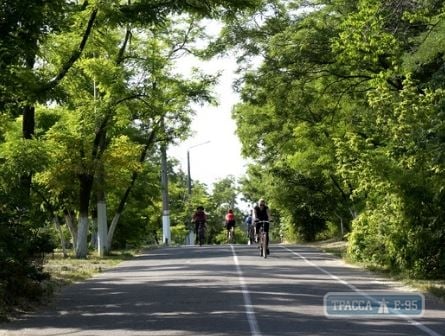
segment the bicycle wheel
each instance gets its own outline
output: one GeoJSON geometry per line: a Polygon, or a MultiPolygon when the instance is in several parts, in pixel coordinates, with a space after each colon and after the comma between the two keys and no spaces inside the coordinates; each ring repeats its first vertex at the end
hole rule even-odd
{"type": "Polygon", "coordinates": [[[198,236],[199,245],[202,246],[204,242],[204,234],[202,228],[200,231],[199,229],[198,236]]]}
{"type": "Polygon", "coordinates": [[[264,233],[260,232],[259,241],[260,252],[260,256],[263,256],[265,252],[264,247],[264,239],[263,234],[264,233]]]}
{"type": "Polygon", "coordinates": [[[263,257],[266,258],[267,258],[267,249],[268,249],[266,237],[264,236],[263,253],[263,257]]]}
{"type": "Polygon", "coordinates": [[[268,232],[264,232],[264,258],[267,258],[267,256],[269,253],[269,236],[268,238],[269,233],[268,232]]]}

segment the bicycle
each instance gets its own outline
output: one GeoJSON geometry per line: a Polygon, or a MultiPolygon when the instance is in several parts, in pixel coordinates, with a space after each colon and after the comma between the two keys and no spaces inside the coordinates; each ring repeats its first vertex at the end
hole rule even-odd
{"type": "Polygon", "coordinates": [[[254,243],[255,241],[255,235],[254,228],[254,224],[252,224],[249,226],[248,233],[248,245],[250,245],[254,243]]]}
{"type": "Polygon", "coordinates": [[[204,222],[200,222],[198,225],[198,233],[197,231],[198,237],[198,241],[200,246],[202,246],[205,242],[205,224],[204,222]]]}
{"type": "Polygon", "coordinates": [[[269,251],[268,246],[269,239],[268,234],[268,232],[264,230],[264,225],[265,223],[269,223],[269,221],[263,221],[258,221],[259,224],[260,222],[259,232],[258,237],[259,235],[259,240],[260,256],[267,258],[268,252],[269,251]]]}
{"type": "Polygon", "coordinates": [[[234,226],[232,226],[226,231],[228,231],[227,236],[227,242],[230,244],[234,242],[234,226]]]}

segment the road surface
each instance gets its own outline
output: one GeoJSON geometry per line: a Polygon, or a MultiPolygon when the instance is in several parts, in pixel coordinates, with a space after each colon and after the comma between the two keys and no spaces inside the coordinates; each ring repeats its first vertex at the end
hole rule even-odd
{"type": "Polygon", "coordinates": [[[292,245],[272,245],[269,259],[259,258],[257,246],[226,245],[220,246],[186,247],[167,247],[149,251],[93,278],[64,288],[51,306],[12,322],[0,325],[0,335],[60,335],[81,336],[148,335],[152,336],[189,335],[234,335],[238,336],[295,335],[414,335],[445,336],[445,304],[425,294],[425,311],[422,317],[387,316],[383,318],[331,317],[325,316],[323,297],[329,292],[351,292],[374,291],[404,293],[408,290],[397,283],[378,278],[369,272],[347,265],[339,259],[309,247],[292,245]]]}

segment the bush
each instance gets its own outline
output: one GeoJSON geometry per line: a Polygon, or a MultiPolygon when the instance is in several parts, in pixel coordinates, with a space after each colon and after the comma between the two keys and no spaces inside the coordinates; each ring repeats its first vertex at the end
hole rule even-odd
{"type": "MultiPolygon", "coordinates": [[[[245,231],[237,227],[235,229],[235,236],[234,234],[235,239],[234,243],[237,244],[247,244],[247,236],[245,231]]],[[[227,242],[227,231],[228,230],[224,229],[217,234],[215,238],[215,242],[218,244],[226,244],[227,242]]]]}
{"type": "Polygon", "coordinates": [[[0,210],[0,305],[3,307],[12,307],[20,304],[25,301],[38,301],[44,292],[41,285],[42,281],[49,278],[49,275],[43,271],[43,267],[44,255],[53,251],[55,245],[49,235],[41,230],[34,228],[30,223],[26,210],[9,207],[5,204],[0,210]]]}
{"type": "Polygon", "coordinates": [[[185,225],[181,223],[181,224],[176,225],[171,227],[171,237],[172,243],[181,244],[185,243],[185,239],[189,231],[185,225]]]}
{"type": "Polygon", "coordinates": [[[315,241],[317,234],[324,231],[326,228],[326,223],[325,219],[320,216],[316,214],[311,212],[309,208],[305,207],[301,207],[298,211],[298,215],[297,216],[298,222],[296,222],[296,228],[297,234],[299,239],[306,242],[311,242],[315,241]]]}
{"type": "Polygon", "coordinates": [[[336,224],[331,222],[327,222],[325,230],[316,234],[316,240],[325,240],[333,238],[343,238],[341,234],[341,228],[336,224]]]}
{"type": "Polygon", "coordinates": [[[394,273],[403,273],[413,278],[423,278],[428,279],[445,277],[445,251],[443,247],[445,243],[445,231],[441,219],[437,215],[440,211],[435,212],[435,217],[426,216],[423,209],[416,204],[407,202],[407,198],[403,199],[395,194],[388,194],[380,200],[382,201],[373,203],[374,209],[365,211],[352,222],[352,231],[350,235],[348,253],[352,260],[373,264],[390,270],[394,273]]]}

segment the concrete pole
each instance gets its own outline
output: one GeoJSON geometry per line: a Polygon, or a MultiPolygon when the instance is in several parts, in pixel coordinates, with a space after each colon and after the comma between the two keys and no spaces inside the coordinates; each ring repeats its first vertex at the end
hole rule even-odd
{"type": "MultiPolygon", "coordinates": [[[[166,144],[164,142],[161,146],[161,180],[162,202],[162,218],[163,238],[163,242],[166,246],[171,242],[170,228],[170,213],[169,208],[168,185],[167,160],[166,148],[166,144]]],[[[162,122],[163,125],[163,119],[162,122]]]]}
{"type": "Polygon", "coordinates": [[[190,153],[188,149],[187,152],[187,184],[188,194],[190,197],[191,193],[191,180],[190,163],[190,153]]]}
{"type": "MultiPolygon", "coordinates": [[[[188,197],[190,200],[192,192],[192,188],[190,164],[190,149],[203,145],[207,144],[211,141],[210,140],[195,145],[188,148],[187,153],[187,185],[188,197]]],[[[187,238],[186,239],[186,244],[194,245],[195,239],[195,235],[192,229],[190,231],[187,238]]]]}
{"type": "Polygon", "coordinates": [[[191,180],[190,163],[190,149],[200,146],[210,143],[210,140],[207,141],[203,142],[192,146],[188,148],[187,153],[187,185],[189,198],[192,192],[191,180]]]}

